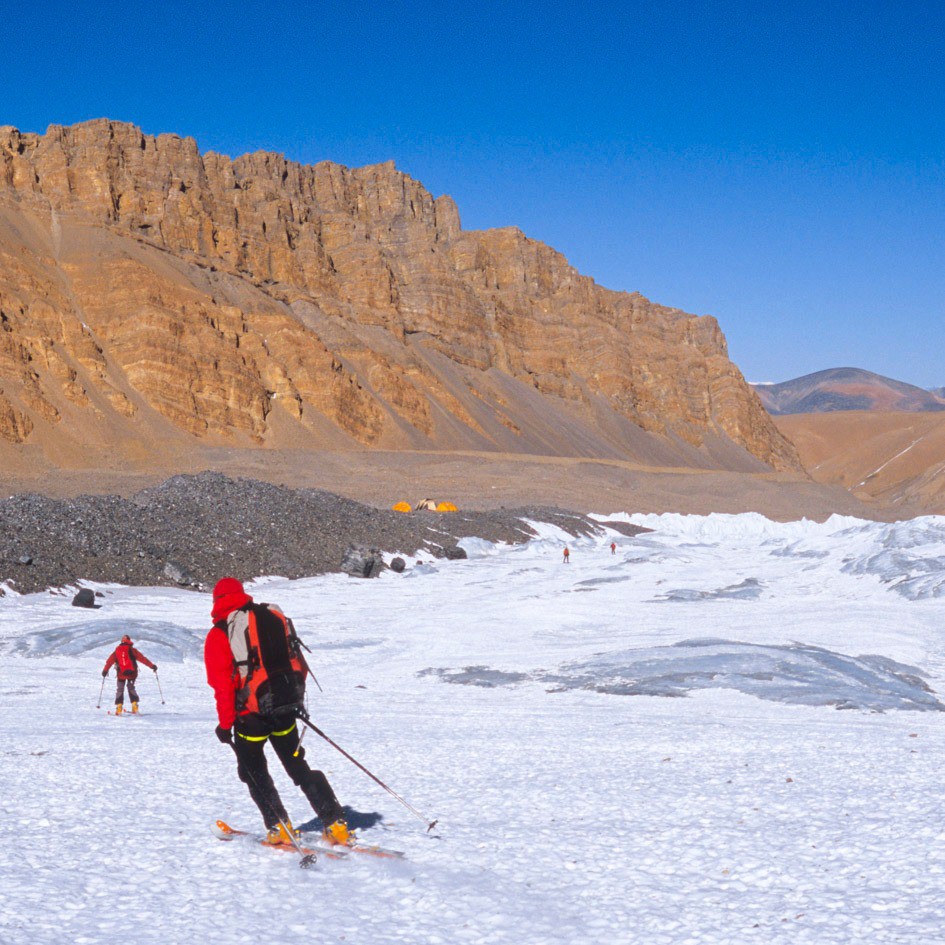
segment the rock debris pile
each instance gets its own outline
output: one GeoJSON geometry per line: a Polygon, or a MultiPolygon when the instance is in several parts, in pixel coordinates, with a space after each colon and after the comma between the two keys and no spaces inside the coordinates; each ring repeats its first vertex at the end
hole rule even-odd
{"type": "MultiPolygon", "coordinates": [[[[441,514],[429,512],[405,514],[375,508],[321,490],[295,489],[208,472],[193,476],[179,476],[127,499],[111,495],[59,500],[33,494],[16,496],[0,501],[0,580],[23,594],[84,580],[139,585],[211,586],[223,574],[245,579],[276,574],[293,578],[343,570],[352,573],[351,560],[359,554],[422,554],[438,558],[463,557],[458,541],[465,536],[518,544],[534,536],[524,519],[553,523],[574,536],[596,532],[600,526],[582,515],[541,507],[441,514]]],[[[381,569],[371,566],[371,577],[381,569]]]]}

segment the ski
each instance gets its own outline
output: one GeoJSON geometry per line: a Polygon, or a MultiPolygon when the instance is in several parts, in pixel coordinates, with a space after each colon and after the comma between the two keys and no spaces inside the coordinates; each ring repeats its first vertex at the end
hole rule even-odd
{"type": "MultiPolygon", "coordinates": [[[[355,853],[383,859],[402,859],[406,857],[404,852],[375,845],[357,842],[351,845],[329,845],[321,843],[308,845],[311,852],[323,855],[332,859],[345,859],[349,853],[355,853]]],[[[262,844],[263,838],[245,831],[239,830],[231,827],[223,821],[217,821],[213,829],[214,834],[220,839],[231,840],[240,837],[248,837],[262,844]]],[[[278,848],[291,850],[295,848],[288,846],[278,848]]],[[[302,830],[301,835],[304,840],[306,832],[302,830]]]]}
{"type": "Polygon", "coordinates": [[[217,820],[211,830],[218,839],[229,841],[245,838],[263,846],[278,850],[290,852],[299,852],[305,855],[314,857],[325,856],[330,859],[344,859],[347,853],[330,847],[318,845],[312,846],[300,843],[299,848],[289,844],[270,844],[265,842],[265,837],[245,831],[233,828],[221,820],[217,820]]]}
{"type": "Polygon", "coordinates": [[[358,842],[351,845],[347,845],[342,848],[346,851],[371,856],[384,859],[404,859],[406,855],[403,851],[395,850],[371,844],[365,844],[358,842]]]}
{"type": "MultiPolygon", "coordinates": [[[[319,850],[323,847],[329,851],[342,851],[346,854],[355,853],[387,859],[405,859],[405,853],[401,851],[385,848],[377,845],[364,843],[356,840],[353,844],[337,845],[321,844],[319,850]]],[[[303,838],[308,831],[301,831],[303,838]]]]}

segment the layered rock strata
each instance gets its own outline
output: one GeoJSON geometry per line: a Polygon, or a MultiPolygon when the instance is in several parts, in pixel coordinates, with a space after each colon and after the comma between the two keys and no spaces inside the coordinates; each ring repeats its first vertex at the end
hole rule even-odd
{"type": "Polygon", "coordinates": [[[215,443],[324,448],[461,449],[634,459],[653,465],[799,470],[799,461],[730,360],[718,322],[654,304],[638,294],[608,291],[575,271],[559,253],[513,229],[463,231],[454,201],[433,195],[389,163],[352,170],[329,162],[307,167],[266,152],[233,158],[199,152],[194,141],[167,134],[152,137],[127,124],[99,120],[36,135],[0,128],[0,437],[56,452],[56,430],[77,428],[129,457],[185,436],[215,443]]]}

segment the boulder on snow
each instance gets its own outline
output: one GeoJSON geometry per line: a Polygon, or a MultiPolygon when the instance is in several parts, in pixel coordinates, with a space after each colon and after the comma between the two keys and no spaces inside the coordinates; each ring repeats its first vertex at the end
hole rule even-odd
{"type": "Polygon", "coordinates": [[[458,546],[452,546],[446,548],[444,553],[446,558],[449,560],[463,560],[468,558],[466,551],[462,548],[458,546]]]}
{"type": "Polygon", "coordinates": [[[361,546],[352,546],[347,549],[339,567],[343,572],[353,576],[368,578],[377,577],[386,566],[378,549],[368,549],[361,546]]]}
{"type": "Polygon", "coordinates": [[[99,608],[102,605],[95,603],[95,594],[90,588],[81,588],[75,595],[72,600],[72,606],[95,609],[99,608]]]}
{"type": "Polygon", "coordinates": [[[401,573],[405,570],[406,564],[405,560],[399,556],[392,559],[389,566],[395,573],[401,573]]]}
{"type": "Polygon", "coordinates": [[[196,579],[189,571],[172,561],[167,561],[164,566],[163,571],[164,575],[179,585],[184,586],[194,586],[198,583],[196,579]]]}

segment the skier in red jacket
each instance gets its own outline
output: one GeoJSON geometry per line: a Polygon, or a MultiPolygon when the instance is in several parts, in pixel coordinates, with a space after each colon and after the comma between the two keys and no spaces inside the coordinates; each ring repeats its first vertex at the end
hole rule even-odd
{"type": "Polygon", "coordinates": [[[131,701],[132,713],[137,714],[139,699],[135,685],[138,674],[137,663],[142,663],[156,672],[158,666],[146,658],[134,647],[131,639],[128,635],[124,635],[115,650],[108,658],[102,672],[102,677],[107,677],[112,665],[116,665],[117,684],[115,702],[115,715],[122,714],[124,707],[124,693],[126,684],[131,701]]]}
{"type": "Polygon", "coordinates": [[[236,755],[238,776],[246,785],[264,820],[267,831],[266,842],[277,845],[292,843],[288,830],[297,836],[269,772],[264,749],[268,739],[291,780],[301,789],[324,826],[323,839],[332,844],[354,844],[354,837],[348,829],[343,810],[323,772],[311,769],[306,761],[294,716],[273,717],[264,712],[265,698],[262,687],[257,688],[259,650],[251,647],[252,634],[259,634],[258,621],[266,621],[289,632],[289,621],[274,605],[256,604],[237,579],[227,576],[214,586],[211,615],[214,623],[206,638],[204,654],[208,682],[214,691],[219,724],[214,731],[221,742],[231,744],[236,755]]]}

